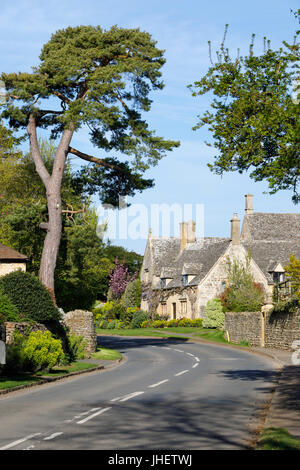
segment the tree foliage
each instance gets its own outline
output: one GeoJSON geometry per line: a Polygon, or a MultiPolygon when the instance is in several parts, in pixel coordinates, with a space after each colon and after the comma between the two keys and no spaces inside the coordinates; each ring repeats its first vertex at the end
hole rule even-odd
{"type": "Polygon", "coordinates": [[[293,255],[291,255],[290,258],[289,262],[287,266],[285,266],[285,274],[286,276],[291,282],[293,290],[294,290],[295,296],[298,300],[298,301],[300,305],[300,259],[298,259],[293,255]]]}
{"type": "Polygon", "coordinates": [[[234,171],[241,173],[249,170],[251,178],[257,181],[267,180],[271,194],[283,189],[293,190],[292,200],[296,203],[300,200],[299,190],[300,172],[300,131],[299,110],[300,106],[299,91],[299,53],[298,30],[292,44],[285,43],[279,50],[272,50],[270,43],[264,37],[264,52],[258,55],[254,53],[254,34],[248,55],[233,57],[225,46],[227,24],[223,41],[217,55],[217,61],[214,63],[210,52],[211,65],[206,73],[200,80],[189,86],[195,96],[213,93],[210,110],[201,115],[195,129],[207,125],[213,137],[213,143],[207,143],[218,150],[214,163],[208,165],[214,173],[221,175],[225,172],[234,171]]]}

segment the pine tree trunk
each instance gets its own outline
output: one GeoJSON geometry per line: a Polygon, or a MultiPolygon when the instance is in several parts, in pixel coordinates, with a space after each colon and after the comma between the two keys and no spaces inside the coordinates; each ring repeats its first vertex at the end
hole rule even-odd
{"type": "Polygon", "coordinates": [[[62,212],[61,189],[66,160],[70,143],[73,135],[74,130],[70,128],[64,131],[57,149],[53,165],[52,174],[50,175],[44,164],[42,157],[40,153],[37,139],[35,118],[30,116],[27,129],[30,141],[31,154],[35,164],[36,170],[43,182],[46,190],[47,203],[48,207],[48,214],[47,233],[44,242],[40,267],[39,278],[52,295],[55,300],[54,289],[54,276],[57,259],[62,233],[62,212]]]}

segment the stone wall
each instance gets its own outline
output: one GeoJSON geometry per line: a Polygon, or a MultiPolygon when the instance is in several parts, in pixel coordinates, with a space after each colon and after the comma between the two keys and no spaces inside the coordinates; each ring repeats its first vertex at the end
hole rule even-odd
{"type": "Polygon", "coordinates": [[[27,334],[28,332],[30,333],[34,331],[47,331],[47,329],[45,325],[36,323],[37,324],[32,324],[24,322],[5,322],[3,327],[2,325],[2,338],[4,342],[8,344],[11,342],[13,335],[14,331],[18,331],[22,334],[27,334]]]}
{"type": "Polygon", "coordinates": [[[224,325],[225,333],[225,338],[230,340],[230,342],[239,344],[242,341],[247,341],[252,346],[263,346],[263,317],[261,312],[225,312],[225,321],[224,325]]]}
{"type": "Polygon", "coordinates": [[[95,331],[95,327],[93,318],[93,314],[90,312],[80,310],[76,310],[67,313],[64,318],[64,323],[69,329],[71,334],[74,334],[78,336],[83,336],[86,341],[87,339],[86,354],[90,358],[91,353],[95,352],[97,348],[97,337],[95,331]]]}
{"type": "Polygon", "coordinates": [[[266,313],[265,340],[265,347],[292,351],[292,343],[296,340],[300,340],[300,308],[296,312],[292,313],[266,313]]]}
{"type": "Polygon", "coordinates": [[[234,343],[238,343],[243,340],[249,342],[251,346],[263,346],[267,348],[293,351],[292,344],[295,340],[300,340],[300,308],[295,313],[274,313],[268,312],[263,315],[261,312],[247,313],[225,312],[225,337],[234,343]]]}

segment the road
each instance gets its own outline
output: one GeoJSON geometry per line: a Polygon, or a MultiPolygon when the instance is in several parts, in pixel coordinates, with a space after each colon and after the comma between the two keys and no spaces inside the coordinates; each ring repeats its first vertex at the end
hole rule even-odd
{"type": "Polygon", "coordinates": [[[102,346],[116,348],[125,355],[126,360],[116,367],[100,372],[94,372],[63,381],[40,386],[27,390],[0,397],[0,450],[94,450],[98,449],[115,450],[152,450],[175,449],[179,450],[208,449],[247,449],[261,418],[261,411],[269,401],[271,391],[277,379],[277,365],[270,359],[249,352],[217,345],[150,338],[132,338],[100,337],[102,346]]]}

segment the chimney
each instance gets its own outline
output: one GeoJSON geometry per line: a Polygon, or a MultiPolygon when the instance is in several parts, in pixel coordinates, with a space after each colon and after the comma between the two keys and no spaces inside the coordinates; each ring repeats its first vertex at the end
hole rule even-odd
{"type": "Polygon", "coordinates": [[[252,194],[249,194],[245,195],[245,211],[246,215],[254,213],[253,212],[253,196],[252,194]]]}
{"type": "Polygon", "coordinates": [[[234,215],[232,219],[231,220],[231,240],[233,245],[239,245],[240,243],[240,220],[238,217],[237,213],[234,213],[234,215]]]}
{"type": "Polygon", "coordinates": [[[195,225],[196,225],[194,221],[191,220],[187,222],[183,222],[180,224],[181,228],[181,243],[180,250],[183,251],[186,247],[188,243],[192,243],[195,242],[196,238],[195,225]]]}

